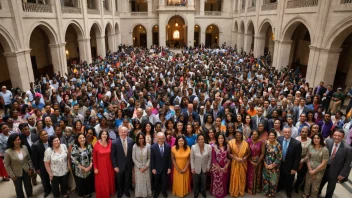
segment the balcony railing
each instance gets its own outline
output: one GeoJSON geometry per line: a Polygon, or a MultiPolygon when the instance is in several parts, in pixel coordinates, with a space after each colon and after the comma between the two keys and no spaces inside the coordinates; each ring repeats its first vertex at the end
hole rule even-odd
{"type": "Polygon", "coordinates": [[[26,12],[34,12],[47,13],[51,13],[53,12],[52,7],[51,5],[44,4],[28,3],[22,3],[23,11],[26,12]]]}
{"type": "Polygon", "coordinates": [[[247,12],[255,12],[256,11],[256,7],[249,7],[248,9],[247,7],[247,12]]]}
{"type": "Polygon", "coordinates": [[[341,4],[345,4],[352,3],[352,0],[341,0],[341,4]]]}
{"type": "Polygon", "coordinates": [[[221,16],[221,11],[205,11],[204,14],[206,16],[221,16]]]}
{"type": "Polygon", "coordinates": [[[81,14],[81,8],[71,7],[67,7],[63,6],[61,7],[62,13],[75,14],[81,14]]]}
{"type": "Polygon", "coordinates": [[[263,4],[261,7],[261,11],[276,10],[277,10],[277,3],[270,3],[268,4],[263,4]]]}
{"type": "Polygon", "coordinates": [[[187,6],[187,3],[185,2],[169,2],[168,1],[167,6],[187,6]]]}
{"type": "Polygon", "coordinates": [[[148,16],[148,12],[131,12],[131,16],[148,16]]]}
{"type": "Polygon", "coordinates": [[[98,9],[87,9],[87,13],[90,14],[100,14],[100,10],[98,9]]]}
{"type": "Polygon", "coordinates": [[[293,8],[310,7],[314,7],[318,5],[318,0],[292,0],[287,2],[287,8],[293,8]]]}

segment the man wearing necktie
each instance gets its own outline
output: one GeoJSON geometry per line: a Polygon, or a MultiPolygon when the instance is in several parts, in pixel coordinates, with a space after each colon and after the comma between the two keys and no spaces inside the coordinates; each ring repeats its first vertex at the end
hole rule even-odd
{"type": "Polygon", "coordinates": [[[278,138],[278,142],[280,143],[282,150],[282,159],[283,161],[281,166],[280,167],[280,176],[278,188],[278,191],[285,189],[287,197],[290,198],[292,197],[293,184],[295,175],[298,170],[301,158],[302,149],[301,144],[297,139],[291,138],[291,128],[286,127],[283,131],[284,135],[279,137],[278,138]]]}
{"type": "Polygon", "coordinates": [[[325,198],[332,198],[337,182],[340,183],[344,182],[347,177],[348,177],[351,167],[350,167],[352,159],[352,148],[342,141],[344,138],[344,130],[338,129],[334,131],[332,139],[326,139],[326,146],[329,151],[330,158],[320,185],[319,194],[321,194],[322,189],[327,182],[328,182],[325,198]]]}
{"type": "Polygon", "coordinates": [[[127,137],[128,129],[123,126],[119,128],[119,137],[113,141],[111,151],[111,159],[115,172],[116,172],[115,177],[115,183],[118,193],[117,198],[121,198],[124,192],[127,197],[130,197],[129,189],[132,184],[132,169],[133,165],[132,154],[132,150],[134,142],[131,138],[127,137]]]}

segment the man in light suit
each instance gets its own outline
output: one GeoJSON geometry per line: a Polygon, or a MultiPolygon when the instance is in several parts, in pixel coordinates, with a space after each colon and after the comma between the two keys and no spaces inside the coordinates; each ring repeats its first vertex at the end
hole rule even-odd
{"type": "Polygon", "coordinates": [[[116,184],[117,186],[118,196],[116,197],[121,198],[122,196],[124,192],[127,197],[130,197],[130,194],[128,190],[129,189],[131,185],[132,171],[133,164],[132,155],[132,150],[134,142],[131,138],[127,137],[128,130],[127,128],[123,126],[119,128],[119,136],[117,139],[113,141],[111,151],[111,158],[114,169],[116,173],[115,178],[116,184]]]}
{"type": "Polygon", "coordinates": [[[280,167],[280,176],[279,180],[278,191],[285,189],[287,198],[291,198],[292,196],[291,194],[293,189],[293,185],[295,174],[297,173],[300,163],[302,150],[301,143],[297,140],[293,138],[291,138],[291,128],[285,127],[283,131],[284,135],[279,137],[277,139],[281,146],[282,150],[282,163],[280,167]]]}
{"type": "Polygon", "coordinates": [[[151,146],[150,161],[152,172],[154,176],[155,181],[154,184],[154,193],[153,197],[156,198],[159,196],[160,192],[161,190],[164,198],[168,197],[166,190],[167,190],[168,182],[168,176],[171,172],[171,146],[166,143],[165,142],[165,137],[164,133],[160,132],[157,133],[158,143],[151,146]]]}
{"type": "Polygon", "coordinates": [[[204,198],[206,197],[206,184],[207,174],[210,169],[212,153],[212,148],[209,144],[205,144],[205,136],[202,134],[198,134],[197,139],[197,144],[193,145],[191,148],[191,152],[190,156],[191,160],[191,168],[193,176],[194,197],[197,198],[200,192],[204,198]],[[203,150],[203,152],[200,151],[203,150]]]}
{"type": "Polygon", "coordinates": [[[336,182],[341,183],[348,177],[351,167],[350,167],[352,159],[352,151],[351,147],[346,144],[346,143],[342,141],[344,138],[344,132],[341,128],[334,131],[332,139],[326,139],[326,146],[329,151],[330,158],[320,185],[319,194],[321,194],[322,189],[327,182],[328,182],[325,198],[332,198],[333,196],[336,185],[336,182]]]}
{"type": "Polygon", "coordinates": [[[309,108],[305,106],[306,102],[306,101],[302,96],[300,99],[299,106],[295,107],[294,106],[293,113],[293,125],[297,125],[296,124],[298,121],[299,117],[302,113],[305,114],[309,111],[311,110],[309,108]]]}
{"type": "Polygon", "coordinates": [[[258,128],[259,123],[265,124],[264,125],[265,128],[268,132],[268,119],[263,116],[263,109],[262,107],[258,107],[257,110],[257,115],[256,115],[252,117],[251,118],[252,124],[251,128],[254,130],[257,130],[258,128]]]}

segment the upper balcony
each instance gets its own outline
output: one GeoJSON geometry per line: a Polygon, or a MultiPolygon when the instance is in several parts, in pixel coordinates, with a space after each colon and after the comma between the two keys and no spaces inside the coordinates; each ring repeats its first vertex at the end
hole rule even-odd
{"type": "Polygon", "coordinates": [[[168,0],[167,2],[167,6],[187,6],[187,0],[168,0]]]}
{"type": "Polygon", "coordinates": [[[22,5],[23,10],[24,12],[28,12],[45,13],[53,13],[53,10],[52,5],[48,4],[34,3],[23,2],[22,5]]]}
{"type": "Polygon", "coordinates": [[[61,1],[61,12],[64,14],[82,14],[82,10],[79,6],[79,2],[76,0],[72,0],[74,1],[61,1]]]}

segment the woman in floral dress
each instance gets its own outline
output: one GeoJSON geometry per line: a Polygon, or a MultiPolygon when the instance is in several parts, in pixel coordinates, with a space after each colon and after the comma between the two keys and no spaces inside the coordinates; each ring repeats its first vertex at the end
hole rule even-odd
{"type": "Polygon", "coordinates": [[[280,144],[276,140],[277,135],[276,132],[270,131],[268,135],[268,140],[266,141],[265,148],[266,153],[264,157],[263,179],[263,184],[262,193],[267,196],[270,197],[275,197],[277,192],[276,193],[280,174],[280,166],[282,158],[282,152],[280,144]]]}

